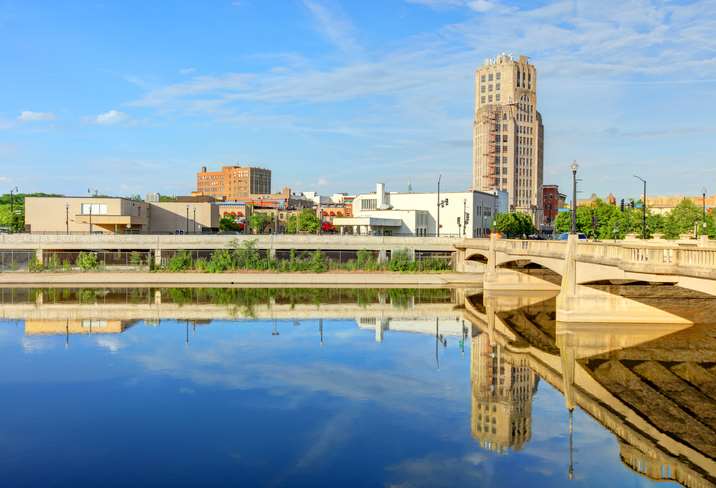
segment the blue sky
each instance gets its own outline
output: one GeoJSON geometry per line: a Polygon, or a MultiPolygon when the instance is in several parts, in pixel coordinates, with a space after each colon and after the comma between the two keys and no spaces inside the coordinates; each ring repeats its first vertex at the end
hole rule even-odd
{"type": "Polygon", "coordinates": [[[21,190],[84,194],[88,188],[119,195],[156,191],[181,195],[193,190],[195,172],[204,162],[247,163],[272,168],[274,189],[287,184],[296,190],[361,192],[371,190],[376,181],[385,181],[391,190],[432,190],[440,172],[446,189],[464,190],[470,182],[474,70],[488,57],[504,52],[529,55],[538,68],[539,108],[545,124],[545,183],[568,184],[570,161],[578,160],[585,193],[637,195],[641,188],[633,173],[649,179],[649,193],[700,193],[702,186],[716,193],[716,35],[716,0],[699,0],[691,2],[631,0],[520,2],[501,0],[349,0],[65,1],[0,1],[0,193],[18,185],[21,190]]]}

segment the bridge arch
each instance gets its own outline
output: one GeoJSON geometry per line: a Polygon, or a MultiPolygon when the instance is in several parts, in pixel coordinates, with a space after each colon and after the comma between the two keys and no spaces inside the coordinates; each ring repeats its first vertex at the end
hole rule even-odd
{"type": "Polygon", "coordinates": [[[502,255],[498,253],[496,265],[498,267],[505,267],[504,265],[517,262],[524,262],[534,264],[562,276],[564,272],[564,260],[560,260],[553,258],[547,258],[532,256],[528,256],[502,255]]]}

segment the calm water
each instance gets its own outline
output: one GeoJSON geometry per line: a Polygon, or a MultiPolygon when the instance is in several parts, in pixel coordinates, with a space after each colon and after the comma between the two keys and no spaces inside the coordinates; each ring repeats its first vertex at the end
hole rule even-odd
{"type": "Polygon", "coordinates": [[[714,479],[716,367],[713,326],[699,326],[653,337],[632,346],[577,359],[574,385],[565,388],[555,333],[554,298],[499,313],[496,320],[519,331],[511,341],[490,333],[480,316],[482,296],[472,297],[474,314],[467,313],[459,290],[15,290],[1,291],[0,352],[0,474],[2,486],[451,486],[651,486],[655,477],[678,479],[689,486],[710,486],[714,479]],[[674,361],[662,358],[663,350],[698,340],[703,347],[674,361]],[[570,388],[577,404],[571,416],[562,392],[570,388]]]}

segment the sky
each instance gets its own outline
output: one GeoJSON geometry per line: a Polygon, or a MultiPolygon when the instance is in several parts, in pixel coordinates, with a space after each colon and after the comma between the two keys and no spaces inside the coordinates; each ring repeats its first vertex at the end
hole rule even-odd
{"type": "Polygon", "coordinates": [[[716,193],[716,0],[677,1],[617,0],[568,0],[524,2],[501,0],[336,0],[76,1],[0,0],[0,194],[16,186],[23,192],[46,191],[82,196],[90,189],[105,194],[187,194],[194,189],[196,172],[202,165],[249,164],[272,169],[274,191],[288,184],[294,191],[369,192],[379,180],[391,191],[433,191],[441,173],[443,190],[466,190],[471,180],[471,137],[474,103],[474,70],[501,52],[528,56],[538,69],[538,105],[545,127],[544,183],[569,188],[571,161],[579,163],[580,189],[584,194],[613,192],[618,198],[639,195],[642,187],[635,174],[647,179],[649,194],[716,193]]]}

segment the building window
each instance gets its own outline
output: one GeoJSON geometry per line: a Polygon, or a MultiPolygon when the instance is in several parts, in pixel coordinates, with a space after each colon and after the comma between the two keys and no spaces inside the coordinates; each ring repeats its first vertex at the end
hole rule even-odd
{"type": "Polygon", "coordinates": [[[481,102],[483,105],[486,101],[486,97],[485,96],[481,96],[481,102]]]}
{"type": "Polygon", "coordinates": [[[482,84],[481,87],[481,93],[485,93],[485,90],[486,88],[484,84],[482,84]]]}
{"type": "Polygon", "coordinates": [[[500,90],[500,83],[496,83],[495,86],[495,90],[497,90],[495,91],[500,90]]]}
{"type": "Polygon", "coordinates": [[[486,81],[486,78],[484,74],[482,75],[481,76],[481,81],[484,82],[486,81]]]}
{"type": "Polygon", "coordinates": [[[87,215],[91,214],[94,215],[105,215],[108,213],[107,204],[87,203],[83,203],[81,206],[81,215],[87,215]]]}
{"type": "Polygon", "coordinates": [[[500,80],[501,78],[501,74],[499,71],[497,74],[496,72],[495,78],[496,80],[500,80]]]}
{"type": "Polygon", "coordinates": [[[361,210],[375,210],[377,207],[377,199],[361,199],[361,210]]]}
{"type": "Polygon", "coordinates": [[[493,81],[493,75],[494,74],[490,73],[488,75],[488,81],[493,81]]]}
{"type": "Polygon", "coordinates": [[[492,102],[493,100],[493,99],[492,95],[488,95],[488,102],[492,102]]]}
{"type": "Polygon", "coordinates": [[[503,143],[509,142],[508,141],[508,135],[504,134],[506,135],[503,135],[503,143]]]}
{"type": "Polygon", "coordinates": [[[499,102],[500,100],[500,95],[498,92],[495,96],[495,101],[499,102]]]}

